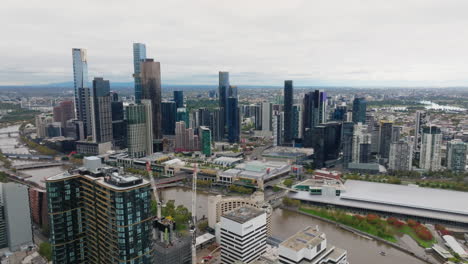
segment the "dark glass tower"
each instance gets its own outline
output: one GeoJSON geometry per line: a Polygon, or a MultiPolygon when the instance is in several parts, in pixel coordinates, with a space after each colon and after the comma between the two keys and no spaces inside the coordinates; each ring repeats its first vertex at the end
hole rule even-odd
{"type": "Polygon", "coordinates": [[[176,108],[183,108],[184,106],[184,98],[183,91],[174,91],[173,95],[174,97],[174,101],[176,104],[176,108]]]}
{"type": "Polygon", "coordinates": [[[165,101],[163,102],[162,103],[162,116],[164,116],[164,118],[162,121],[162,130],[164,135],[175,135],[175,126],[177,113],[176,102],[170,101],[165,101]]]}
{"type": "Polygon", "coordinates": [[[314,127],[311,131],[312,135],[314,136],[310,136],[311,146],[314,150],[315,162],[316,168],[320,168],[324,166],[326,161],[333,160],[337,159],[339,156],[341,140],[341,124],[336,122],[330,122],[332,123],[327,123],[314,127]]]}
{"type": "Polygon", "coordinates": [[[126,123],[124,119],[124,109],[123,102],[116,101],[112,101],[114,102],[111,102],[112,116],[112,123],[113,141],[113,145],[121,149],[126,148],[127,134],[127,128],[126,123]]]}
{"type": "Polygon", "coordinates": [[[97,77],[93,79],[92,98],[92,105],[93,109],[92,114],[93,126],[93,137],[94,141],[99,143],[106,142],[110,142],[113,140],[112,121],[112,114],[110,90],[110,86],[109,81],[102,78],[97,77]]]}
{"type": "Polygon", "coordinates": [[[366,120],[366,113],[367,101],[364,99],[366,98],[355,98],[353,102],[353,106],[352,119],[353,123],[357,124],[359,122],[365,124],[366,120]]]}
{"type": "Polygon", "coordinates": [[[142,95],[142,99],[147,99],[151,101],[152,116],[153,138],[157,140],[162,138],[162,132],[161,125],[162,121],[161,110],[161,84],[160,63],[156,62],[152,59],[145,59],[141,64],[141,69],[142,95]]]}
{"type": "Polygon", "coordinates": [[[291,144],[293,140],[293,123],[292,125],[293,119],[293,81],[291,80],[286,80],[284,84],[284,144],[291,144]]]}
{"type": "Polygon", "coordinates": [[[238,98],[234,97],[229,97],[228,100],[228,110],[229,108],[228,117],[228,141],[231,143],[237,143],[239,142],[240,130],[240,120],[238,104],[238,98]]]}
{"type": "Polygon", "coordinates": [[[342,139],[343,159],[343,165],[346,169],[348,166],[348,164],[352,162],[353,141],[354,127],[354,123],[352,122],[343,122],[342,127],[342,139]]]}
{"type": "MultiPolygon", "coordinates": [[[[307,130],[311,131],[315,127],[322,123],[326,122],[326,97],[327,99],[326,93],[318,90],[313,91],[315,92],[310,92],[305,94],[304,100],[303,119],[303,137],[307,136],[305,132],[307,130]]],[[[304,138],[304,142],[308,140],[304,138]]]]}
{"type": "Polygon", "coordinates": [[[228,126],[229,122],[229,112],[227,108],[228,104],[229,90],[230,85],[229,82],[229,72],[221,72],[220,70],[219,75],[219,88],[218,86],[219,92],[218,90],[219,98],[219,107],[220,109],[223,113],[224,118],[220,121],[224,122],[222,123],[223,131],[221,131],[224,138],[225,130],[225,128],[228,126]]]}
{"type": "Polygon", "coordinates": [[[381,121],[380,125],[379,142],[379,152],[381,157],[384,158],[389,158],[390,146],[392,142],[393,132],[393,123],[388,121],[381,121]]]}
{"type": "Polygon", "coordinates": [[[146,60],[146,48],[145,44],[139,43],[134,43],[133,46],[133,54],[134,74],[133,74],[135,85],[135,101],[136,103],[140,103],[142,98],[142,86],[140,74],[141,72],[141,63],[145,58],[146,60]]]}

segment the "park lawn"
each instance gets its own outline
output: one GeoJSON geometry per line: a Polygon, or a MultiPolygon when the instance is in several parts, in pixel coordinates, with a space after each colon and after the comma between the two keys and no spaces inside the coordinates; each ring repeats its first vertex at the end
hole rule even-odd
{"type": "MultiPolygon", "coordinates": [[[[324,218],[333,221],[337,222],[344,225],[349,226],[356,229],[361,231],[381,238],[386,240],[390,242],[396,243],[397,239],[394,236],[381,234],[377,225],[373,225],[368,223],[364,220],[358,224],[353,224],[353,216],[348,214],[344,215],[342,219],[336,219],[333,215],[312,209],[300,207],[299,210],[306,213],[324,218]]],[[[387,224],[385,221],[381,220],[385,226],[387,224]]]]}
{"type": "Polygon", "coordinates": [[[433,234],[433,238],[431,241],[427,241],[420,239],[412,228],[407,225],[404,225],[402,228],[398,229],[395,228],[396,231],[401,233],[406,234],[413,238],[421,247],[426,248],[430,248],[437,242],[433,234]]]}

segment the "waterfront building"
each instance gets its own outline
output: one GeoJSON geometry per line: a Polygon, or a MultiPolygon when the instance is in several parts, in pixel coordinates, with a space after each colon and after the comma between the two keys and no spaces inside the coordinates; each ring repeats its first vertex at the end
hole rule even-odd
{"type": "Polygon", "coordinates": [[[442,169],[441,164],[441,156],[442,140],[442,136],[440,128],[435,126],[428,127],[424,127],[422,136],[421,149],[419,163],[419,167],[426,170],[431,171],[437,171],[442,169]]]}
{"type": "Polygon", "coordinates": [[[367,102],[365,98],[356,98],[353,100],[352,119],[355,124],[359,123],[359,122],[364,124],[366,121],[366,114],[367,102]]]}
{"type": "Polygon", "coordinates": [[[391,143],[389,155],[389,169],[395,171],[408,171],[412,170],[412,164],[413,154],[412,145],[407,142],[403,141],[391,143]]]}
{"type": "Polygon", "coordinates": [[[136,158],[145,156],[153,154],[153,149],[152,145],[153,139],[152,118],[151,101],[143,99],[141,104],[131,104],[125,107],[126,120],[127,126],[127,140],[128,154],[132,157],[136,158]]]}
{"type": "Polygon", "coordinates": [[[119,174],[112,168],[90,168],[85,160],[85,168],[71,174],[65,173],[50,177],[46,181],[50,223],[50,242],[52,246],[52,262],[57,263],[129,263],[147,264],[152,263],[153,251],[152,236],[151,187],[149,182],[137,176],[119,174]]]}
{"type": "Polygon", "coordinates": [[[468,144],[459,139],[449,141],[447,145],[447,169],[448,169],[454,172],[461,173],[465,172],[466,170],[466,157],[468,153],[468,144]]]}
{"type": "Polygon", "coordinates": [[[221,218],[221,263],[226,264],[231,264],[240,261],[244,263],[249,263],[259,259],[262,254],[266,252],[266,213],[262,210],[251,207],[241,207],[223,215],[221,218]]]}
{"type": "Polygon", "coordinates": [[[135,101],[137,104],[141,102],[142,96],[142,86],[140,72],[141,74],[141,62],[146,59],[146,48],[145,44],[141,43],[133,43],[133,57],[134,75],[133,73],[135,88],[135,101]]]}
{"type": "Polygon", "coordinates": [[[291,80],[286,80],[284,83],[284,140],[283,144],[287,144],[291,145],[293,142],[293,81],[291,80]]]}
{"type": "Polygon", "coordinates": [[[319,231],[317,226],[316,228],[309,226],[295,234],[279,244],[278,251],[279,259],[279,263],[286,264],[310,263],[311,264],[319,263],[324,264],[348,264],[347,255],[347,251],[343,249],[334,246],[328,243],[325,233],[319,231]]]}
{"type": "Polygon", "coordinates": [[[98,143],[113,142],[112,119],[112,113],[110,91],[110,86],[109,81],[99,77],[95,77],[93,81],[92,96],[91,104],[92,108],[91,114],[92,124],[92,132],[94,142],[98,143]]]}
{"type": "Polygon", "coordinates": [[[87,57],[87,53],[85,49],[73,48],[72,51],[73,62],[74,84],[75,110],[77,120],[83,121],[85,128],[86,135],[92,135],[92,128],[91,105],[90,99],[91,93],[88,84],[88,76],[87,57]]]}
{"type": "Polygon", "coordinates": [[[35,122],[36,130],[36,134],[38,138],[44,138],[48,137],[47,128],[48,125],[53,123],[53,118],[49,115],[44,114],[40,114],[35,116],[35,122]]]}
{"type": "Polygon", "coordinates": [[[160,62],[157,62],[152,59],[146,59],[141,62],[141,73],[140,73],[142,88],[142,100],[145,99],[151,102],[152,117],[153,139],[158,140],[162,139],[162,130],[161,126],[162,122],[161,109],[161,81],[160,62]]]}
{"type": "Polygon", "coordinates": [[[9,250],[13,252],[18,251],[27,247],[34,245],[33,239],[31,218],[28,195],[28,187],[24,185],[16,183],[0,183],[0,248],[8,247],[9,250]]]}

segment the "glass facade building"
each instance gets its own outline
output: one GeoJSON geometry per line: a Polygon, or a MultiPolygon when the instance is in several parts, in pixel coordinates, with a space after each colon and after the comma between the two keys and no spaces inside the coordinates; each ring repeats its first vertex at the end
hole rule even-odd
{"type": "Polygon", "coordinates": [[[145,44],[139,43],[134,43],[133,46],[133,55],[134,73],[133,78],[134,76],[135,88],[135,101],[136,103],[140,103],[142,94],[142,87],[140,75],[141,69],[141,63],[145,58],[146,60],[146,48],[145,44]]]}
{"type": "Polygon", "coordinates": [[[293,85],[293,81],[291,80],[286,80],[284,84],[284,140],[283,144],[291,144],[293,140],[293,85]]]}
{"type": "Polygon", "coordinates": [[[67,173],[51,177],[46,180],[48,207],[50,222],[50,242],[52,246],[52,259],[54,263],[130,263],[141,264],[152,263],[152,217],[150,208],[151,198],[151,188],[148,182],[134,176],[118,176],[114,174],[100,173],[92,173],[85,171],[72,175],[67,173]]]}
{"type": "Polygon", "coordinates": [[[366,121],[366,115],[367,101],[364,99],[366,98],[355,98],[353,101],[352,121],[356,124],[360,122],[364,124],[366,121]]]}
{"type": "Polygon", "coordinates": [[[211,135],[211,131],[208,127],[202,126],[201,126],[199,130],[200,135],[201,147],[201,152],[208,157],[211,156],[212,153],[211,148],[211,139],[212,139],[211,135]]]}
{"type": "Polygon", "coordinates": [[[177,111],[176,102],[170,101],[165,101],[161,103],[162,116],[164,117],[162,120],[162,131],[164,135],[175,135],[175,127],[177,111]]]}
{"type": "Polygon", "coordinates": [[[84,123],[86,135],[91,135],[92,133],[91,107],[90,100],[90,90],[88,84],[87,53],[85,49],[73,48],[72,51],[73,64],[74,82],[74,86],[75,108],[76,118],[84,123]]]}

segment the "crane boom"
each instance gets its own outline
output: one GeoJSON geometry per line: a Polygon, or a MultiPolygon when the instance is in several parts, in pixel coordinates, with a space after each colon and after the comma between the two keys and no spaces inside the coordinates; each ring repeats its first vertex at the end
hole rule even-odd
{"type": "Polygon", "coordinates": [[[157,208],[157,219],[161,219],[161,208],[162,206],[160,201],[156,183],[152,172],[151,165],[150,161],[147,161],[146,166],[147,171],[149,175],[150,180],[153,191],[154,196],[156,200],[157,208]]]}
{"type": "Polygon", "coordinates": [[[192,264],[196,264],[197,263],[196,254],[196,223],[197,221],[196,216],[196,212],[197,202],[196,204],[197,198],[197,167],[198,163],[195,163],[194,166],[192,182],[192,206],[191,210],[192,218],[192,224],[191,228],[192,238],[192,264]]]}

